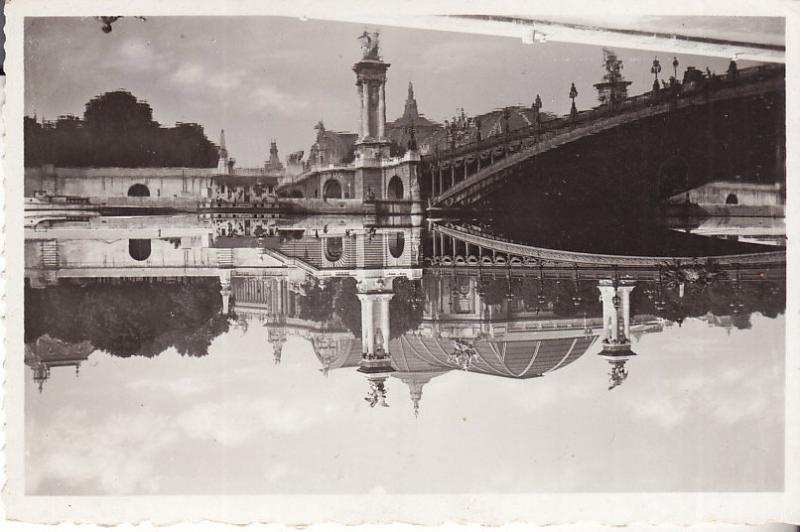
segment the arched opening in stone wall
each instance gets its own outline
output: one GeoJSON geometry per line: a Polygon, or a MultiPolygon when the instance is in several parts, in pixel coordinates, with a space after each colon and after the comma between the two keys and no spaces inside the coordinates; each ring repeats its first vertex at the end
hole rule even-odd
{"type": "Polygon", "coordinates": [[[394,175],[390,180],[387,187],[387,199],[403,199],[404,195],[404,189],[402,179],[398,176],[394,175]]]}
{"type": "Polygon", "coordinates": [[[391,256],[395,258],[400,258],[403,254],[405,243],[404,238],[404,234],[400,231],[389,237],[388,245],[391,256]]]}
{"type": "Polygon", "coordinates": [[[725,203],[729,205],[737,205],[738,203],[738,198],[736,194],[732,193],[731,193],[726,197],[726,201],[725,203]]]}
{"type": "Polygon", "coordinates": [[[325,184],[323,188],[323,199],[331,198],[334,199],[342,199],[342,189],[341,185],[338,180],[334,179],[329,179],[325,184]]]}
{"type": "Polygon", "coordinates": [[[130,239],[128,245],[130,257],[137,261],[145,261],[151,256],[151,239],[130,239]]]}
{"type": "Polygon", "coordinates": [[[146,185],[137,183],[131,186],[128,191],[127,195],[130,197],[149,197],[150,193],[149,189],[146,185]]]}
{"type": "Polygon", "coordinates": [[[341,259],[343,254],[343,239],[340,237],[332,237],[326,239],[325,246],[325,256],[327,260],[331,262],[335,262],[341,259]]]}

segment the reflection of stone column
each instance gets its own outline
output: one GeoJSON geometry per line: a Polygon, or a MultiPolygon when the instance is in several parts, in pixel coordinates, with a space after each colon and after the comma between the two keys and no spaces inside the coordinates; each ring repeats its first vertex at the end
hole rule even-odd
{"type": "Polygon", "coordinates": [[[374,319],[373,300],[369,294],[358,294],[358,297],[361,302],[362,330],[362,353],[369,354],[374,354],[374,336],[373,323],[374,319]]]}
{"type": "Polygon", "coordinates": [[[229,303],[231,292],[231,270],[224,270],[219,272],[220,288],[220,292],[222,299],[222,311],[223,315],[229,315],[229,303]]]}
{"type": "Polygon", "coordinates": [[[623,332],[625,341],[630,341],[631,336],[630,333],[630,294],[633,289],[633,286],[624,286],[619,288],[620,294],[621,292],[622,304],[623,332]]]}
{"type": "Polygon", "coordinates": [[[383,349],[386,354],[389,350],[390,330],[390,312],[389,303],[394,294],[385,293],[366,293],[358,294],[361,305],[362,327],[362,353],[374,355],[379,347],[383,349]]]}
{"type": "Polygon", "coordinates": [[[393,295],[394,294],[384,294],[378,297],[380,317],[380,329],[382,334],[383,344],[383,349],[385,353],[389,353],[390,327],[390,317],[389,302],[393,295]]]}
{"type": "Polygon", "coordinates": [[[422,243],[421,242],[421,226],[413,226],[410,231],[410,250],[411,266],[419,266],[422,258],[420,251],[422,243]]]}
{"type": "Polygon", "coordinates": [[[615,281],[607,279],[599,281],[598,286],[602,300],[604,333],[602,341],[602,348],[599,355],[607,360],[611,366],[609,377],[609,390],[621,385],[628,378],[628,372],[625,366],[628,359],[636,354],[630,350],[630,328],[631,324],[630,313],[630,294],[634,288],[634,282],[629,280],[615,281]]]}

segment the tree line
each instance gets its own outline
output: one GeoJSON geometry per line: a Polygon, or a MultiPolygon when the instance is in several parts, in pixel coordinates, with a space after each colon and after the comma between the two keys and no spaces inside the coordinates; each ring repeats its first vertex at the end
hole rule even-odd
{"type": "Polygon", "coordinates": [[[137,99],[131,92],[120,90],[105,93],[94,98],[86,104],[83,118],[67,114],[54,121],[41,121],[27,115],[24,119],[24,155],[25,165],[30,167],[48,164],[65,167],[216,167],[218,159],[218,147],[207,138],[201,125],[193,123],[178,123],[173,127],[164,127],[154,120],[150,105],[137,99]]]}

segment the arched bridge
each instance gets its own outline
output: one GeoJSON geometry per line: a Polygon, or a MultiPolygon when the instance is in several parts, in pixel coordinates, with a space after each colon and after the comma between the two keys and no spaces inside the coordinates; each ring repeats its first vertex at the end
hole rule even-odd
{"type": "MultiPolygon", "coordinates": [[[[782,108],[785,89],[785,67],[781,65],[764,65],[738,70],[735,75],[708,76],[691,83],[677,84],[627,99],[612,106],[605,105],[594,109],[549,120],[537,120],[528,127],[483,139],[479,141],[426,155],[423,159],[423,181],[430,207],[468,206],[476,203],[511,177],[526,171],[526,179],[536,180],[537,176],[534,160],[559,148],[654,119],[668,123],[671,116],[703,109],[715,109],[718,115],[727,120],[738,113],[743,124],[718,121],[719,125],[695,139],[682,138],[693,129],[703,127],[712,122],[707,114],[689,117],[672,129],[672,147],[666,146],[662,128],[658,128],[658,136],[645,141],[658,145],[662,152],[680,153],[695,150],[713,153],[699,156],[710,158],[717,150],[717,163],[711,161],[696,173],[730,173],[734,167],[750,166],[745,171],[754,175],[764,171],[764,166],[770,166],[769,172],[782,172],[782,121],[774,120],[776,107],[782,108]],[[736,130],[747,130],[758,136],[763,126],[751,120],[765,114],[761,109],[753,109],[752,100],[775,95],[761,106],[771,115],[766,120],[778,152],[767,156],[773,158],[765,165],[763,159],[753,163],[751,157],[740,162],[734,158],[742,150],[736,147],[736,130]],[[724,144],[719,150],[709,148],[709,143],[724,144]],[[680,148],[680,142],[688,143],[689,148],[680,148]],[[728,168],[713,168],[714,164],[718,167],[728,163],[728,168]]],[[[637,147],[632,154],[602,154],[607,157],[642,158],[641,153],[652,149],[637,147]]],[[[657,174],[656,169],[642,166],[632,173],[657,174]]],[[[640,134],[628,130],[626,139],[633,143],[640,134]]],[[[768,151],[759,146],[752,146],[752,152],[768,151]]],[[[614,138],[616,145],[626,144],[614,138]]],[[[652,154],[654,159],[662,155],[652,154]]]]}

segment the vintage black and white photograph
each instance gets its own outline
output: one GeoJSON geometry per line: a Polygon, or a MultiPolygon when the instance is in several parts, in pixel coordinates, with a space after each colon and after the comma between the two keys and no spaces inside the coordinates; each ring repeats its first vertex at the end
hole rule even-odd
{"type": "Polygon", "coordinates": [[[20,286],[18,348],[6,352],[21,365],[23,461],[16,478],[23,497],[336,495],[365,496],[681,493],[779,493],[787,489],[787,242],[786,19],[781,16],[554,16],[469,14],[385,20],[233,15],[49,16],[43,13],[21,21],[24,77],[21,124],[20,167],[6,176],[17,183],[21,216],[5,230],[24,233],[24,278],[7,280],[20,286]]]}

